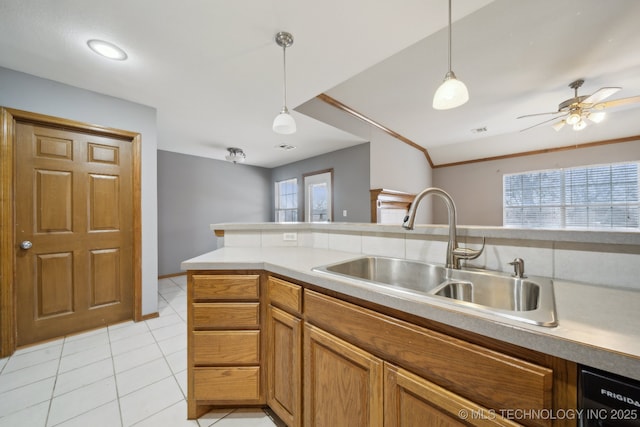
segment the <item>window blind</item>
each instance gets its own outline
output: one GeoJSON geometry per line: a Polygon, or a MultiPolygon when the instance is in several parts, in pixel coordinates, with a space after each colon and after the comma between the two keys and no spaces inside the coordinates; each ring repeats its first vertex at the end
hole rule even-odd
{"type": "Polygon", "coordinates": [[[528,172],[516,174],[507,174],[503,176],[503,225],[529,228],[638,228],[640,205],[638,195],[639,191],[638,162],[528,172]]]}

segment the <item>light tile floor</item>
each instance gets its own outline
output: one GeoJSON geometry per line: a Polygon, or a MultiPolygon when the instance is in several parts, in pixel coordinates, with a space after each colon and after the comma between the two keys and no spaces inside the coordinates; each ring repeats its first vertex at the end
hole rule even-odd
{"type": "Polygon", "coordinates": [[[186,419],[186,275],[173,278],[159,280],[159,317],[138,323],[127,322],[21,349],[11,356],[0,360],[0,427],[81,426],[103,427],[129,426],[180,427],[184,426],[201,427],[276,427],[282,423],[261,409],[245,410],[218,410],[210,412],[196,421],[186,419]]]}

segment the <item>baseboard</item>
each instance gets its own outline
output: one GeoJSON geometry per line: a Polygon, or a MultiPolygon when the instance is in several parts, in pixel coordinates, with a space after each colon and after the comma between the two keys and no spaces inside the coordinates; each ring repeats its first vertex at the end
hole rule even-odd
{"type": "Polygon", "coordinates": [[[159,312],[154,312],[152,313],[146,314],[140,317],[139,321],[143,321],[159,317],[159,312]]]}

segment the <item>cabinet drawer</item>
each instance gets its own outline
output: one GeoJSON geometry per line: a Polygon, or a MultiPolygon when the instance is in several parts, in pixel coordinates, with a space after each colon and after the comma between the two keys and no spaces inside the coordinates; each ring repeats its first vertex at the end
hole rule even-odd
{"type": "Polygon", "coordinates": [[[193,287],[193,299],[203,299],[232,300],[243,300],[250,299],[257,300],[259,297],[259,275],[192,275],[193,287]]]}
{"type": "Polygon", "coordinates": [[[260,361],[259,353],[260,341],[260,331],[194,331],[193,336],[194,360],[195,365],[257,365],[260,361]]]}
{"type": "Polygon", "coordinates": [[[242,328],[259,328],[259,303],[195,303],[192,305],[193,311],[193,328],[215,328],[219,329],[242,328]]]}
{"type": "Polygon", "coordinates": [[[270,277],[268,281],[268,291],[269,299],[271,303],[293,313],[298,314],[302,314],[302,287],[276,278],[270,277]]]}
{"type": "Polygon", "coordinates": [[[260,399],[260,367],[241,367],[219,368],[215,368],[194,368],[194,396],[196,400],[225,401],[251,401],[260,399]]]}

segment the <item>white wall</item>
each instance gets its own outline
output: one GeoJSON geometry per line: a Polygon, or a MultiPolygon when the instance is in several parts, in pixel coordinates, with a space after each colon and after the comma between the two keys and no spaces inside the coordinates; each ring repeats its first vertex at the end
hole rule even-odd
{"type": "MultiPolygon", "coordinates": [[[[371,189],[381,188],[412,193],[417,193],[428,187],[432,186],[432,170],[424,154],[420,151],[375,128],[371,128],[370,141],[370,185],[371,189]]],[[[432,219],[431,207],[433,203],[433,198],[427,198],[422,201],[417,213],[416,224],[431,223],[432,219]]]]}
{"type": "MultiPolygon", "coordinates": [[[[612,144],[512,158],[433,169],[433,184],[449,192],[456,203],[458,215],[458,224],[471,225],[489,225],[502,226],[502,178],[504,174],[549,169],[640,160],[640,140],[629,142],[612,144]]],[[[446,221],[446,210],[435,206],[434,211],[435,221],[446,221]]]]}
{"type": "Polygon", "coordinates": [[[157,212],[157,156],[156,109],[104,95],[0,67],[0,106],[69,119],[82,122],[140,133],[142,137],[142,196],[142,315],[157,312],[157,277],[158,273],[157,212]]]}
{"type": "MultiPolygon", "coordinates": [[[[303,113],[364,139],[370,141],[370,189],[382,188],[410,193],[417,193],[432,185],[432,170],[426,158],[422,152],[395,138],[375,127],[353,116],[318,99],[314,98],[297,107],[296,111],[303,113]]],[[[433,203],[433,198],[426,198],[420,205],[416,219],[416,224],[430,223],[432,216],[431,207],[433,203]]]]}

